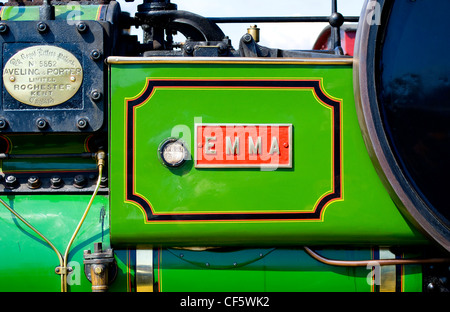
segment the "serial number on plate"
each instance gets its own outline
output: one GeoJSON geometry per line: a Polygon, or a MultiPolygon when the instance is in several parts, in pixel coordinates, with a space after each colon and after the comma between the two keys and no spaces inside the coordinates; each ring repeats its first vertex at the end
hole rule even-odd
{"type": "Polygon", "coordinates": [[[80,63],[76,57],[68,51],[59,47],[38,45],[23,49],[14,54],[6,63],[3,70],[3,80],[5,88],[12,97],[25,104],[37,107],[49,107],[61,104],[73,97],[81,86],[83,78],[83,71],[80,63]]]}

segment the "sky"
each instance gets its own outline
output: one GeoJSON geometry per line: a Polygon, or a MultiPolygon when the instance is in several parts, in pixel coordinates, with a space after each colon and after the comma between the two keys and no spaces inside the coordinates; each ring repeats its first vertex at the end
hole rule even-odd
{"type": "MultiPolygon", "coordinates": [[[[178,10],[189,11],[207,17],[232,17],[255,16],[328,16],[331,12],[331,0],[221,0],[172,0],[171,2],[178,5],[178,10]]],[[[258,44],[272,48],[287,49],[311,49],[316,39],[320,33],[327,25],[326,23],[296,23],[256,24],[260,30],[260,34],[261,40],[258,44]]],[[[237,49],[241,36],[246,33],[249,24],[218,24],[224,33],[230,37],[233,46],[237,49]]],[[[345,16],[360,16],[363,5],[366,0],[338,0],[338,11],[345,16]]],[[[131,4],[127,3],[123,0],[119,0],[122,10],[130,12],[132,16],[136,10],[136,6],[143,2],[136,0],[131,4]]],[[[184,41],[184,36],[176,36],[174,41],[184,41]]]]}

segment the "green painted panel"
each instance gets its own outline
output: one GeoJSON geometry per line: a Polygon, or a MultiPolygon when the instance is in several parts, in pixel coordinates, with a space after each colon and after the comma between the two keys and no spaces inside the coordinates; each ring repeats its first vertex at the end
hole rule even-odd
{"type": "MultiPolygon", "coordinates": [[[[336,292],[372,292],[380,290],[381,278],[377,283],[372,280],[374,273],[371,268],[361,267],[341,267],[325,265],[316,261],[300,249],[270,248],[272,249],[253,249],[222,251],[195,251],[175,249],[160,249],[155,256],[155,277],[158,282],[158,291],[167,292],[187,291],[192,292],[336,292]]],[[[421,279],[420,266],[408,266],[397,273],[398,279],[394,282],[397,291],[421,291],[421,279]]],[[[338,249],[316,250],[323,256],[332,259],[359,260],[363,259],[367,260],[374,259],[373,249],[356,249],[352,250],[338,249]]]]}
{"type": "MultiPolygon", "coordinates": [[[[71,4],[67,5],[55,5],[55,20],[62,20],[75,21],[80,20],[98,20],[104,18],[104,12],[107,6],[101,5],[80,5],[71,4]]],[[[39,6],[2,6],[0,9],[0,14],[1,20],[24,21],[35,20],[39,20],[39,6]]]]}
{"type": "Polygon", "coordinates": [[[424,244],[427,240],[405,220],[390,198],[374,169],[365,147],[358,123],[353,96],[352,67],[348,65],[332,65],[253,63],[222,62],[205,64],[193,62],[186,64],[173,62],[138,64],[111,64],[110,174],[111,178],[111,241],[119,246],[133,246],[138,244],[217,245],[331,244],[424,244]],[[163,166],[158,157],[158,147],[166,138],[176,136],[187,142],[191,152],[196,146],[194,139],[194,123],[285,123],[293,125],[293,169],[262,170],[258,169],[211,169],[195,168],[191,159],[178,169],[170,169],[163,166]],[[316,211],[323,198],[333,193],[335,197],[325,202],[320,213],[313,216],[307,213],[316,211]],[[292,87],[289,82],[316,83],[315,87],[292,87]],[[261,214],[263,218],[254,220],[245,213],[261,214]],[[288,217],[279,219],[272,217],[278,213],[287,213],[288,217]],[[257,85],[262,81],[270,81],[269,86],[257,85]],[[290,218],[291,212],[299,214],[290,218]]]}
{"type": "MultiPolygon", "coordinates": [[[[2,205],[0,209],[0,291],[55,292],[60,291],[60,276],[55,273],[55,268],[60,265],[57,255],[45,242],[2,205]]],[[[50,195],[18,196],[11,195],[2,197],[3,200],[52,242],[63,256],[72,235],[82,216],[90,199],[90,195],[50,195]]],[[[68,264],[75,270],[68,277],[68,291],[75,292],[84,291],[91,292],[91,284],[84,275],[83,254],[85,250],[93,250],[95,242],[103,242],[103,248],[109,248],[110,244],[109,233],[109,220],[108,197],[98,195],[95,200],[70,250],[68,264]]],[[[118,277],[118,281],[111,290],[125,290],[124,273],[120,269],[118,277]]]]}

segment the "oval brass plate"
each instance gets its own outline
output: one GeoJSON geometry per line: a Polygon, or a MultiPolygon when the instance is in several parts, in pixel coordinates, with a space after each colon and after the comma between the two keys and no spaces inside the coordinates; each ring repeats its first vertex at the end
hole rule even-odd
{"type": "Polygon", "coordinates": [[[39,45],[20,50],[9,59],[6,64],[3,71],[3,81],[6,89],[12,97],[21,102],[30,105],[38,107],[49,107],[61,104],[73,97],[80,87],[83,79],[83,72],[81,64],[75,56],[67,50],[55,46],[39,45]]]}

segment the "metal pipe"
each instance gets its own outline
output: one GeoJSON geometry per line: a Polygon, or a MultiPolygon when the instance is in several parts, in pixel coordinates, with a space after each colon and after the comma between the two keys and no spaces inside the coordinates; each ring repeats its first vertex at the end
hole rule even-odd
{"type": "Polygon", "coordinates": [[[312,257],[318,261],[328,265],[338,266],[353,267],[365,267],[368,265],[373,265],[376,261],[376,264],[381,266],[390,265],[400,265],[419,264],[442,263],[446,263],[450,262],[450,258],[438,258],[416,259],[397,259],[359,260],[332,260],[321,256],[309,248],[304,246],[305,251],[312,257]]]}
{"type": "MultiPolygon", "coordinates": [[[[104,151],[100,151],[94,154],[96,156],[97,160],[99,174],[95,190],[78,225],[69,242],[65,253],[63,257],[56,247],[41,233],[16,212],[5,202],[0,198],[0,203],[4,206],[19,219],[39,236],[54,250],[58,257],[60,265],[59,269],[57,273],[61,275],[61,292],[67,292],[67,276],[69,272],[67,268],[69,250],[89,211],[100,186],[103,166],[105,165],[106,155],[104,151]]],[[[85,154],[91,154],[90,152],[85,154]]]]}
{"type": "MultiPolygon", "coordinates": [[[[290,23],[313,22],[318,22],[329,23],[329,16],[305,16],[303,17],[208,17],[207,19],[215,23],[290,23]]],[[[349,17],[344,17],[344,22],[359,22],[359,16],[351,16],[349,17]]]]}
{"type": "MultiPolygon", "coordinates": [[[[95,197],[99,189],[101,181],[103,167],[105,164],[105,159],[106,157],[104,152],[103,151],[99,151],[96,155],[97,155],[97,159],[98,169],[99,172],[96,186],[92,196],[78,225],[73,234],[71,239],[68,244],[63,258],[64,259],[64,263],[63,267],[66,268],[67,266],[69,251],[72,244],[85,219],[91,207],[95,197]]],[[[65,275],[64,290],[65,291],[67,291],[67,275],[65,275]]]]}
{"type": "Polygon", "coordinates": [[[14,154],[0,153],[0,159],[29,159],[50,158],[95,158],[97,155],[97,153],[91,153],[86,152],[82,153],[70,153],[48,154],[14,154]]]}
{"type": "MultiPolygon", "coordinates": [[[[21,215],[16,212],[5,202],[0,198],[0,203],[1,203],[13,214],[27,226],[32,230],[48,244],[55,252],[58,258],[60,263],[60,267],[64,267],[63,262],[64,264],[63,258],[61,254],[55,246],[41,233],[34,227],[24,219],[21,215]]],[[[63,276],[63,274],[61,274],[61,289],[65,288],[64,287],[65,280],[63,276]]]]}

